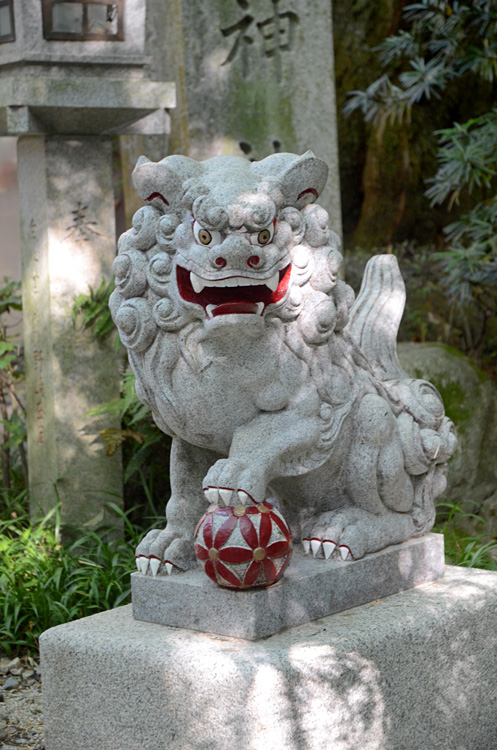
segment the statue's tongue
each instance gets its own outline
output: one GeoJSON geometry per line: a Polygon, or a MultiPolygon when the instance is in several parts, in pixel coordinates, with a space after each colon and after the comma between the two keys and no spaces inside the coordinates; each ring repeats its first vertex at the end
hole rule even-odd
{"type": "Polygon", "coordinates": [[[259,307],[256,303],[244,302],[228,302],[215,306],[209,310],[212,317],[215,317],[220,315],[235,314],[259,314],[259,307]]]}

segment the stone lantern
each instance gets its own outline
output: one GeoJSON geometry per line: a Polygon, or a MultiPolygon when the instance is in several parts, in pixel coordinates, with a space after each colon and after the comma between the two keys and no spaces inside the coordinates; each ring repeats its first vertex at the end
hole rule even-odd
{"type": "Polygon", "coordinates": [[[115,353],[110,342],[97,343],[90,333],[73,328],[72,311],[75,297],[99,286],[103,277],[110,280],[115,244],[115,221],[110,136],[120,134],[160,135],[168,131],[168,110],[174,106],[174,84],[149,80],[145,50],[146,0],[0,0],[0,135],[18,137],[18,176],[20,199],[24,339],[25,347],[30,497],[33,513],[46,513],[60,498],[63,523],[96,527],[113,521],[107,514],[106,503],[121,496],[120,456],[106,457],[103,444],[96,436],[87,414],[91,408],[118,397],[119,378],[115,353]]]}

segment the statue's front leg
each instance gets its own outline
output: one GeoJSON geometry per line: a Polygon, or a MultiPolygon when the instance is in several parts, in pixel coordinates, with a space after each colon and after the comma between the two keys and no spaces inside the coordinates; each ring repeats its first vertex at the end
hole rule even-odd
{"type": "Polygon", "coordinates": [[[141,572],[150,574],[165,573],[169,574],[190,569],[196,565],[193,547],[193,538],[196,525],[205,510],[206,503],[202,490],[203,479],[209,468],[217,459],[219,455],[192,445],[178,438],[174,438],[172,443],[170,476],[171,486],[171,496],[166,507],[167,524],[165,529],[153,529],[144,538],[136,550],[137,567],[141,572]]]}
{"type": "Polygon", "coordinates": [[[259,504],[265,499],[267,486],[274,479],[285,474],[284,464],[287,459],[305,452],[319,441],[321,432],[319,419],[315,414],[303,413],[295,409],[286,409],[277,413],[262,413],[250,422],[237,430],[234,435],[228,458],[218,460],[210,469],[205,477],[203,485],[204,491],[209,501],[231,506],[259,504]]]}

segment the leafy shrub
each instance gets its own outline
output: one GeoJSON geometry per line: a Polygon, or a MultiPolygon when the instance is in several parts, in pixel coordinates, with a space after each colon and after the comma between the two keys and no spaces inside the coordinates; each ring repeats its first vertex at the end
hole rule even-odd
{"type": "Polygon", "coordinates": [[[491,570],[497,570],[497,540],[488,523],[479,515],[477,506],[474,513],[463,509],[462,503],[451,504],[447,503],[440,503],[437,507],[438,515],[436,524],[433,531],[444,534],[446,563],[459,566],[481,568],[491,570]]]}
{"type": "MultiPolygon", "coordinates": [[[[389,37],[376,49],[386,72],[363,91],[352,91],[344,110],[346,114],[360,109],[366,121],[379,128],[389,120],[409,122],[412,107],[432,99],[451,96],[451,85],[464,77],[470,91],[478,79],[493,92],[497,75],[497,5],[492,0],[471,0],[456,2],[445,0],[423,0],[407,6],[403,10],[406,29],[389,37]]],[[[475,336],[467,336],[467,354],[480,357],[485,346],[484,337],[490,337],[485,351],[489,357],[494,356],[497,331],[490,325],[497,312],[497,109],[433,133],[438,143],[437,170],[434,176],[428,178],[426,194],[433,205],[448,202],[449,207],[457,206],[462,197],[467,198],[477,190],[480,198],[469,210],[444,229],[447,248],[436,256],[441,262],[442,283],[450,301],[472,320],[467,325],[470,335],[475,316],[479,318],[481,331],[475,336]]]]}
{"type": "MultiPolygon", "coordinates": [[[[48,628],[129,603],[130,599],[130,574],[135,568],[135,547],[143,533],[143,529],[134,526],[116,504],[109,504],[109,508],[124,519],[125,539],[107,538],[104,533],[80,529],[71,545],[65,546],[59,542],[60,519],[55,510],[39,523],[32,525],[27,514],[14,512],[5,520],[0,521],[0,649],[8,654],[37,649],[40,634],[48,628]]],[[[164,518],[154,520],[154,524],[164,525],[164,518]]]]}

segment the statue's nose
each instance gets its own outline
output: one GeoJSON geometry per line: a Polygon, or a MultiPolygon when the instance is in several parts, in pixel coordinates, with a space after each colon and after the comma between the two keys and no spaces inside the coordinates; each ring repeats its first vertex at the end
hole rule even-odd
{"type": "Polygon", "coordinates": [[[246,238],[240,235],[230,235],[224,241],[220,247],[217,247],[211,258],[211,264],[218,268],[225,268],[234,269],[242,271],[251,268],[257,267],[260,261],[259,257],[250,243],[246,238]]]}

